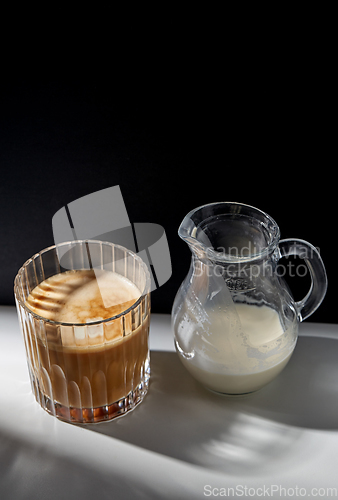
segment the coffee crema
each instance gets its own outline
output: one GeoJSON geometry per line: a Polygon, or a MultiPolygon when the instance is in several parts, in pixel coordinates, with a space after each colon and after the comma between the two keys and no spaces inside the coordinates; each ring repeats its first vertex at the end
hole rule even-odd
{"type": "MultiPolygon", "coordinates": [[[[42,282],[32,290],[25,302],[26,307],[38,316],[28,328],[26,346],[38,370],[35,374],[42,395],[66,408],[79,409],[85,422],[87,413],[94,413],[96,408],[108,407],[125,398],[136,390],[144,379],[145,371],[149,370],[148,339],[150,309],[149,300],[143,299],[135,304],[141,296],[140,290],[127,278],[115,272],[89,269],[68,271],[54,275],[42,282]]],[[[88,420],[93,421],[93,416],[89,415],[88,420]]]]}
{"type": "Polygon", "coordinates": [[[73,324],[94,322],[111,318],[123,312],[133,305],[140,296],[142,292],[129,280],[116,272],[88,269],[90,270],[72,270],[52,276],[44,281],[34,288],[24,304],[34,313],[46,319],[58,322],[73,324]]]}

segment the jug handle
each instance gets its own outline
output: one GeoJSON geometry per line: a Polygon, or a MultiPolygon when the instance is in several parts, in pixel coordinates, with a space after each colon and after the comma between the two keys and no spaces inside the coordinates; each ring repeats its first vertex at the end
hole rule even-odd
{"type": "Polygon", "coordinates": [[[284,239],[279,241],[279,246],[281,257],[287,257],[292,255],[297,256],[303,259],[309,270],[311,279],[311,284],[309,292],[307,294],[302,300],[295,303],[299,321],[302,321],[309,317],[319,306],[323,300],[327,289],[327,277],[325,267],[318,251],[314,246],[306,241],[299,239],[284,239]]]}

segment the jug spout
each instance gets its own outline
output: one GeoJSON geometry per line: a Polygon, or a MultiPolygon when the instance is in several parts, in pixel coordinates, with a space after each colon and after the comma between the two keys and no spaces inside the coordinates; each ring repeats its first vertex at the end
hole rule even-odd
{"type": "Polygon", "coordinates": [[[271,217],[263,212],[253,207],[234,202],[221,202],[201,206],[189,212],[183,220],[179,228],[178,234],[189,246],[193,253],[199,257],[205,256],[212,261],[221,262],[242,262],[264,258],[276,249],[280,235],[279,227],[271,217]]]}
{"type": "Polygon", "coordinates": [[[200,258],[206,255],[208,250],[211,245],[209,238],[205,235],[204,231],[199,229],[198,222],[194,217],[196,210],[190,211],[183,220],[179,228],[178,233],[181,239],[187,243],[189,247],[193,254],[200,258]]]}

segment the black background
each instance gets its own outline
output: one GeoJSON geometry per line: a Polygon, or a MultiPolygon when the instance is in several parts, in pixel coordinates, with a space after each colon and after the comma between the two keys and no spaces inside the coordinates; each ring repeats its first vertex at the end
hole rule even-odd
{"type": "MultiPolygon", "coordinates": [[[[52,217],[62,207],[80,197],[114,185],[120,186],[131,222],[153,222],[163,226],[167,235],[172,261],[173,275],[167,283],[152,293],[152,312],[169,313],[177,290],[189,268],[190,251],[177,235],[177,230],[184,216],[192,209],[200,205],[217,201],[238,201],[258,207],[272,216],[279,225],[282,238],[294,237],[307,240],[319,249],[327,269],[329,288],[323,304],[311,317],[310,321],[335,323],[335,271],[336,221],[335,202],[336,190],[330,100],[323,84],[294,81],[267,81],[259,90],[246,82],[236,89],[216,88],[212,81],[209,86],[168,82],[165,86],[153,82],[144,93],[135,81],[135,88],[118,88],[113,80],[95,81],[38,81],[6,82],[2,85],[0,125],[0,228],[1,234],[0,269],[0,304],[14,304],[13,281],[17,271],[24,261],[38,251],[53,244],[52,217]]],[[[304,296],[309,286],[309,277],[293,279],[289,282],[297,301],[304,296]]]]}

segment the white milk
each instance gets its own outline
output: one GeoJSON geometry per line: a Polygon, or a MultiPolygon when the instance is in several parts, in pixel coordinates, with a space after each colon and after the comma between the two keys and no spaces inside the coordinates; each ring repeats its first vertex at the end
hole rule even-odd
{"type": "Polygon", "coordinates": [[[184,365],[193,376],[206,387],[218,392],[230,394],[241,394],[251,392],[261,388],[275,378],[282,370],[290,358],[296,343],[297,326],[292,324],[284,331],[277,312],[268,306],[257,306],[236,303],[234,315],[229,322],[229,316],[224,312],[208,312],[202,322],[196,323],[188,312],[178,326],[176,338],[176,348],[184,365]]]}

